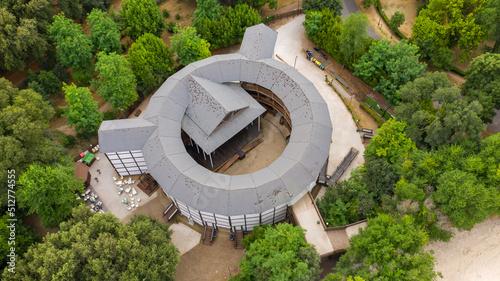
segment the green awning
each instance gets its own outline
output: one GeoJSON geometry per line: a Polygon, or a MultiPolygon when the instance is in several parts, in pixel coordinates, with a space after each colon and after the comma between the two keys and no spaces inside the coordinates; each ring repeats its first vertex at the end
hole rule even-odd
{"type": "Polygon", "coordinates": [[[86,153],[84,157],[82,159],[83,162],[89,163],[94,159],[95,155],[89,152],[87,153],[86,153]]]}

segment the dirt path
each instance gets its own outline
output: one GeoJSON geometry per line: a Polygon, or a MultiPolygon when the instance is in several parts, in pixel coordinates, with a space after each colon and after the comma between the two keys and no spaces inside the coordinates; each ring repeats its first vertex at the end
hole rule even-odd
{"type": "Polygon", "coordinates": [[[484,281],[499,280],[500,272],[500,218],[496,217],[491,217],[484,222],[478,224],[470,231],[459,232],[455,230],[455,236],[448,242],[432,242],[426,248],[426,250],[434,250],[436,261],[436,270],[442,273],[444,278],[439,280],[448,281],[484,281]]]}

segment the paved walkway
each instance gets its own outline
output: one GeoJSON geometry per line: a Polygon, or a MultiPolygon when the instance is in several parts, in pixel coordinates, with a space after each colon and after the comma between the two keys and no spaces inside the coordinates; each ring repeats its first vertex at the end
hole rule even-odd
{"type": "Polygon", "coordinates": [[[332,134],[332,143],[330,149],[328,170],[328,174],[332,174],[335,169],[349,151],[353,147],[360,152],[341,178],[341,180],[349,177],[351,168],[362,165],[364,161],[362,156],[365,149],[352,117],[340,98],[325,81],[325,72],[316,67],[316,66],[306,59],[305,53],[301,50],[309,47],[312,43],[305,35],[305,30],[301,23],[305,20],[305,15],[300,15],[278,29],[278,36],[275,50],[275,54],[288,64],[293,66],[296,58],[296,69],[314,84],[327,104],[329,111],[333,129],[332,134]]]}

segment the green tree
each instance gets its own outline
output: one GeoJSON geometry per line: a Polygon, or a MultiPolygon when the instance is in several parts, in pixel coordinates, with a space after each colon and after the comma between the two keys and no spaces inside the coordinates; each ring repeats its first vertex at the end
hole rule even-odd
{"type": "Polygon", "coordinates": [[[210,50],[212,50],[231,45],[241,43],[244,34],[247,27],[255,25],[261,22],[261,18],[257,11],[252,8],[245,3],[237,5],[234,8],[230,7],[225,7],[221,9],[217,17],[213,20],[206,18],[199,24],[197,25],[196,29],[198,33],[203,39],[210,43],[210,50]]]}
{"type": "Polygon", "coordinates": [[[77,87],[75,84],[69,85],[64,84],[63,89],[65,93],[65,98],[68,104],[64,117],[68,119],[68,124],[71,128],[74,124],[76,131],[87,136],[98,130],[103,119],[103,115],[98,109],[97,102],[93,101],[92,94],[87,87],[77,87]]]}
{"type": "Polygon", "coordinates": [[[457,45],[463,53],[461,55],[461,60],[466,61],[484,40],[488,38],[486,28],[476,22],[475,16],[483,10],[487,0],[431,0],[425,9],[422,9],[416,19],[413,28],[412,38],[416,40],[429,38],[433,39],[437,49],[442,48],[451,48],[457,45]]]}
{"type": "Polygon", "coordinates": [[[491,123],[495,113],[494,109],[500,109],[500,54],[487,53],[474,59],[467,69],[465,78],[468,80],[462,85],[462,93],[466,95],[466,100],[471,101],[477,101],[481,104],[483,108],[480,114],[482,120],[485,122],[491,123]]]}
{"type": "Polygon", "coordinates": [[[88,16],[86,22],[90,26],[91,30],[91,36],[92,42],[94,46],[97,50],[102,51],[108,53],[122,50],[121,49],[120,36],[120,30],[118,25],[107,13],[97,9],[94,9],[88,16]]]}
{"type": "Polygon", "coordinates": [[[23,255],[28,249],[32,245],[40,241],[40,235],[36,233],[32,228],[28,226],[23,223],[22,219],[18,218],[15,224],[15,240],[8,240],[11,236],[11,228],[7,227],[11,225],[12,221],[7,220],[13,218],[7,212],[4,216],[0,217],[0,255],[1,253],[0,262],[1,260],[0,270],[1,270],[8,265],[7,262],[10,262],[10,258],[6,256],[11,253],[10,248],[15,245],[15,254],[19,257],[23,255]],[[16,244],[8,243],[12,241],[16,244]]]}
{"type": "Polygon", "coordinates": [[[200,37],[196,32],[196,28],[188,26],[180,29],[171,37],[171,44],[172,48],[177,55],[178,60],[180,64],[185,66],[191,63],[211,56],[210,49],[210,43],[200,37]]]}
{"type": "Polygon", "coordinates": [[[268,4],[269,9],[277,9],[278,5],[278,0],[251,0],[252,7],[259,11],[265,4],[268,4]]]}
{"type": "Polygon", "coordinates": [[[367,159],[365,165],[366,170],[364,178],[366,185],[367,190],[373,194],[376,199],[380,199],[383,195],[387,195],[392,196],[394,192],[394,186],[398,181],[400,177],[400,173],[397,165],[392,165],[387,159],[383,158],[373,158],[371,159],[367,159]]]}
{"type": "Polygon", "coordinates": [[[340,38],[344,25],[340,16],[335,16],[335,13],[329,9],[324,9],[320,11],[311,11],[307,12],[305,21],[303,24],[305,27],[307,36],[319,47],[323,49],[331,55],[336,60],[342,63],[346,63],[345,57],[340,54],[340,38]],[[312,16],[315,14],[321,14],[321,20],[318,26],[317,21],[318,16],[312,16]]]}
{"type": "Polygon", "coordinates": [[[450,170],[442,174],[438,181],[437,190],[433,195],[434,201],[440,205],[440,210],[449,217],[453,225],[461,230],[471,230],[475,224],[483,221],[491,214],[495,207],[498,209],[498,205],[500,201],[497,194],[493,194],[492,190],[486,188],[483,184],[479,183],[474,175],[460,170],[450,170]]]}
{"type": "Polygon", "coordinates": [[[345,62],[349,67],[356,63],[361,56],[365,53],[372,41],[372,40],[368,35],[368,23],[366,15],[359,12],[355,13],[356,14],[351,14],[345,19],[344,26],[341,30],[340,39],[340,48],[339,48],[341,55],[345,57],[345,62]]]}
{"type": "Polygon", "coordinates": [[[61,91],[61,81],[51,72],[42,70],[38,73],[35,73],[29,69],[28,73],[29,81],[28,87],[34,90],[40,94],[46,102],[52,96],[53,96],[61,91]],[[37,91],[32,87],[32,83],[36,83],[37,87],[37,91]]]}
{"type": "Polygon", "coordinates": [[[193,12],[194,17],[191,21],[196,27],[206,18],[210,19],[211,20],[216,19],[218,15],[221,8],[218,1],[216,0],[197,0],[196,10],[193,12]]]}
{"type": "Polygon", "coordinates": [[[0,155],[2,155],[0,162],[0,206],[3,207],[7,202],[7,169],[14,169],[18,177],[31,163],[48,164],[52,164],[58,161],[65,152],[64,148],[50,139],[44,134],[44,130],[49,127],[49,122],[54,113],[53,108],[46,102],[42,99],[41,95],[31,90],[21,90],[14,88],[10,82],[4,78],[0,78],[0,155]]]}
{"type": "Polygon", "coordinates": [[[0,4],[0,69],[15,71],[23,69],[26,65],[26,61],[33,59],[39,61],[43,58],[45,53],[48,48],[48,44],[43,34],[40,33],[35,19],[29,19],[23,18],[19,19],[0,4]]]}
{"type": "Polygon", "coordinates": [[[83,203],[82,199],[76,200],[77,194],[83,193],[83,182],[79,179],[75,179],[75,170],[73,165],[57,165],[56,167],[46,166],[42,166],[35,164],[29,167],[27,171],[23,173],[19,179],[20,186],[17,197],[19,202],[20,207],[29,209],[28,214],[38,213],[41,223],[46,227],[55,227],[70,215],[73,207],[83,203]]]}
{"type": "Polygon", "coordinates": [[[389,26],[393,32],[397,31],[400,26],[404,23],[405,19],[405,15],[402,13],[398,11],[396,11],[391,18],[389,22],[389,26]]]}
{"type": "Polygon", "coordinates": [[[421,75],[426,67],[426,63],[419,63],[417,52],[418,48],[415,44],[410,44],[407,40],[403,40],[392,47],[388,40],[381,40],[372,44],[369,49],[354,66],[355,71],[354,74],[362,78],[366,81],[375,86],[374,90],[378,91],[393,105],[398,105],[401,100],[398,92],[401,87],[408,82],[413,80],[421,75]]]}
{"type": "Polygon", "coordinates": [[[146,33],[150,33],[156,36],[160,37],[165,29],[165,22],[161,14],[160,8],[156,4],[154,0],[127,0],[122,3],[120,12],[120,16],[126,26],[126,30],[129,36],[134,40],[138,39],[142,35],[146,33]]]}
{"type": "Polygon", "coordinates": [[[127,58],[115,53],[106,54],[102,52],[98,54],[98,60],[95,66],[95,70],[99,73],[96,80],[93,81],[92,84],[96,90],[99,96],[103,97],[105,101],[110,103],[113,109],[118,110],[118,109],[125,110],[137,100],[138,96],[135,89],[136,85],[136,80],[127,58]]]}
{"type": "Polygon", "coordinates": [[[82,19],[85,14],[84,12],[82,0],[59,0],[58,2],[58,6],[61,12],[67,17],[71,19],[83,20],[82,19]]]}
{"type": "Polygon", "coordinates": [[[168,227],[145,215],[134,215],[129,223],[123,224],[111,213],[104,214],[91,212],[87,206],[83,205],[73,209],[71,219],[61,224],[59,232],[48,236],[44,242],[31,247],[24,257],[16,261],[16,275],[5,271],[2,276],[4,280],[50,280],[54,278],[66,280],[174,280],[175,269],[180,260],[178,252],[170,238],[171,232],[168,227]]]}
{"type": "Polygon", "coordinates": [[[343,7],[343,4],[341,0],[335,0],[331,1],[323,0],[304,0],[302,3],[302,7],[304,11],[308,12],[309,11],[320,11],[326,8],[327,8],[334,12],[334,17],[339,16],[341,15],[343,7]]]}
{"type": "Polygon", "coordinates": [[[487,29],[489,36],[490,40],[496,42],[491,50],[495,53],[500,53],[500,0],[489,0],[486,5],[484,9],[477,15],[477,21],[487,29]]]}
{"type": "Polygon", "coordinates": [[[156,87],[161,85],[174,71],[173,51],[164,43],[162,39],[148,33],[146,33],[133,43],[128,52],[129,59],[134,75],[137,77],[138,85],[145,88],[150,87],[156,87]]]}
{"type": "Polygon", "coordinates": [[[341,276],[358,276],[368,280],[435,280],[438,274],[434,271],[434,259],[430,253],[424,251],[422,247],[427,244],[428,240],[427,234],[415,224],[413,218],[409,216],[398,217],[392,215],[382,214],[374,218],[368,220],[366,228],[359,231],[359,235],[352,236],[349,242],[351,246],[341,258],[334,269],[341,276]]]}
{"type": "Polygon", "coordinates": [[[485,126],[479,116],[482,108],[478,101],[468,102],[460,98],[460,93],[451,84],[444,73],[426,73],[423,77],[419,78],[414,81],[407,84],[401,89],[400,93],[403,103],[395,108],[395,115],[398,120],[408,122],[408,126],[406,130],[407,135],[422,149],[435,149],[440,146],[445,144],[458,143],[464,139],[468,139],[476,142],[480,141],[481,133],[485,126]],[[433,102],[439,102],[441,105],[439,110],[434,108],[433,102]]]}
{"type": "Polygon", "coordinates": [[[365,159],[376,158],[384,158],[392,164],[399,163],[412,151],[417,149],[414,142],[410,139],[406,137],[405,130],[407,123],[402,122],[391,119],[383,125],[377,131],[377,135],[372,140],[366,149],[364,155],[365,159]]]}
{"type": "Polygon", "coordinates": [[[250,248],[246,250],[246,255],[240,263],[241,271],[241,279],[248,280],[317,280],[321,272],[320,263],[320,257],[313,246],[305,242],[305,230],[298,226],[294,227],[290,224],[279,224],[274,227],[266,228],[264,237],[256,240],[250,244],[250,248]]]}
{"type": "Polygon", "coordinates": [[[317,33],[322,31],[321,24],[321,22],[323,15],[321,12],[317,11],[311,11],[306,14],[306,19],[303,23],[304,26],[306,31],[306,34],[308,38],[312,38],[317,33]]]}
{"type": "Polygon", "coordinates": [[[57,58],[62,65],[73,68],[74,78],[77,82],[86,83],[92,73],[90,69],[92,64],[93,50],[92,40],[82,30],[80,25],[73,23],[73,21],[64,17],[64,14],[61,14],[54,16],[54,22],[49,26],[48,33],[51,39],[54,40],[57,45],[57,58]]]}
{"type": "Polygon", "coordinates": [[[111,4],[112,0],[83,0],[83,7],[87,12],[91,12],[94,9],[98,9],[104,12],[108,11],[109,8],[111,4]]]}

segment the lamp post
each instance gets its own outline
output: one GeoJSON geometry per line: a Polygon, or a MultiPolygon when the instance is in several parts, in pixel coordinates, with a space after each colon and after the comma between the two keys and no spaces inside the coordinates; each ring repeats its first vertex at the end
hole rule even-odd
{"type": "MultiPolygon", "coordinates": [[[[379,25],[381,20],[381,16],[377,25],[378,27],[379,25]]],[[[380,10],[383,12],[384,12],[384,9],[380,10]]]]}

